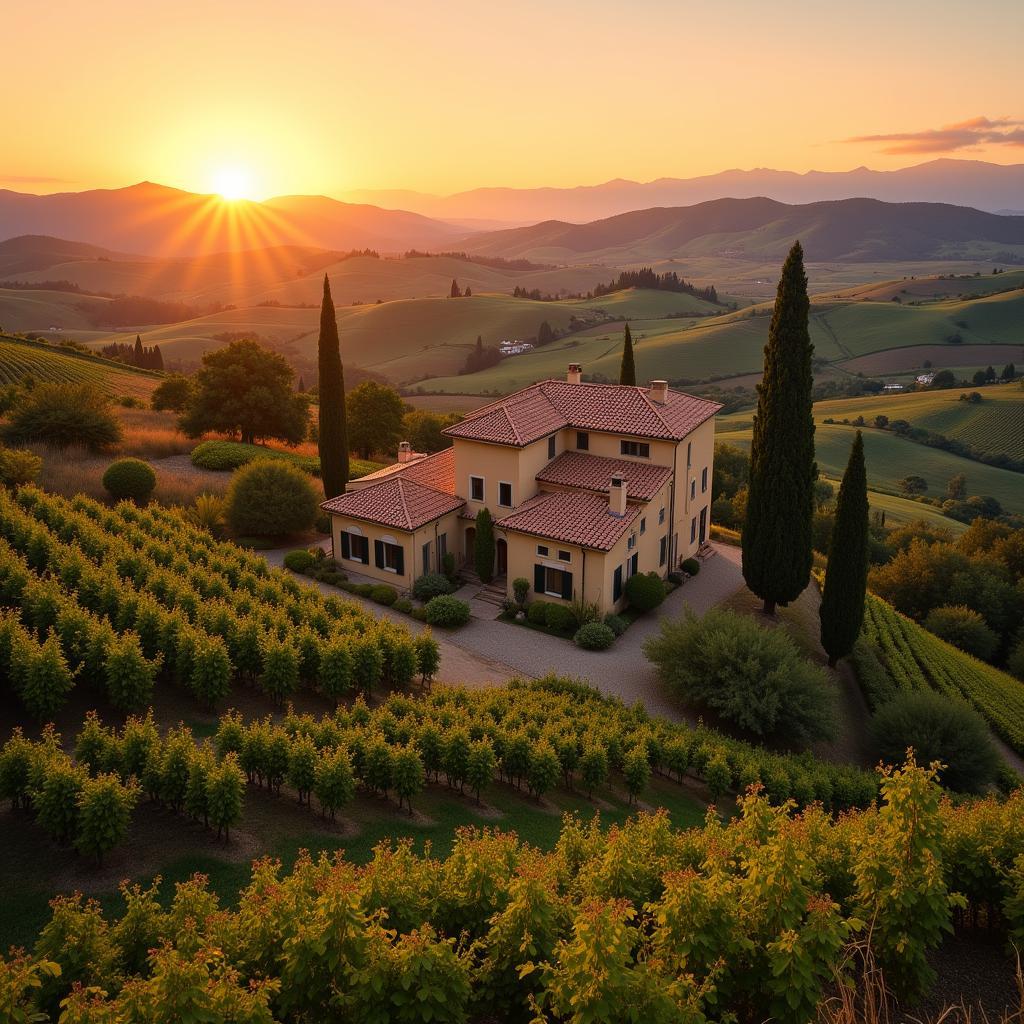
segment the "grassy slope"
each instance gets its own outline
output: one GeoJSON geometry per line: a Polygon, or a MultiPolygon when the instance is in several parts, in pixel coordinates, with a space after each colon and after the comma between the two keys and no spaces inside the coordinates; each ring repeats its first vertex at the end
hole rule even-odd
{"type": "Polygon", "coordinates": [[[112,395],[142,397],[150,395],[160,380],[159,376],[130,368],[109,360],[77,354],[72,351],[49,349],[38,344],[0,335],[0,385],[17,383],[30,375],[36,382],[87,382],[96,384],[112,395]]]}
{"type": "MultiPolygon", "coordinates": [[[[867,429],[863,432],[869,485],[876,490],[899,493],[897,481],[911,473],[924,477],[929,485],[928,496],[945,497],[946,482],[959,472],[966,475],[968,493],[993,496],[1009,511],[1024,512],[1024,476],[918,444],[886,431],[867,429]]],[[[856,428],[838,424],[826,425],[819,422],[816,429],[815,442],[817,461],[822,470],[831,477],[841,477],[847,463],[856,428]]],[[[751,433],[749,429],[718,431],[716,439],[749,448],[751,433]]]]}
{"type": "Polygon", "coordinates": [[[7,289],[0,288],[0,330],[13,331],[45,331],[51,326],[58,326],[67,331],[73,331],[73,337],[80,339],[82,331],[91,333],[95,331],[91,321],[80,306],[93,307],[105,304],[109,300],[99,297],[59,291],[7,289]]]}

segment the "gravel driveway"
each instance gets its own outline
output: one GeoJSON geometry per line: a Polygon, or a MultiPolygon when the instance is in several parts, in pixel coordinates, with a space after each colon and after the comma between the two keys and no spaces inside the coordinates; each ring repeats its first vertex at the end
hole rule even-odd
{"type": "MultiPolygon", "coordinates": [[[[474,617],[468,625],[453,633],[434,632],[441,648],[440,680],[472,686],[499,684],[516,675],[539,677],[550,673],[581,678],[604,693],[618,697],[628,703],[641,700],[650,712],[680,721],[685,715],[664,691],[653,666],[643,657],[642,642],[657,630],[660,617],[679,617],[688,606],[699,615],[728,598],[743,585],[739,548],[715,544],[717,554],[704,562],[700,574],[672,592],[656,614],[637,620],[608,652],[592,652],[577,648],[569,641],[491,618],[474,617]]],[[[340,595],[363,606],[372,613],[415,628],[417,623],[405,615],[326,585],[305,581],[327,594],[340,595]]],[[[262,552],[270,564],[281,567],[289,547],[262,552]]],[[[476,611],[497,616],[498,609],[473,601],[476,611]]]]}

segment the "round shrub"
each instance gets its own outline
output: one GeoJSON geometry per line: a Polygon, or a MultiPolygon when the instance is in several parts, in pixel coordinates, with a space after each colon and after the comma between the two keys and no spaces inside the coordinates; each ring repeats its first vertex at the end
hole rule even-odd
{"type": "Polygon", "coordinates": [[[892,764],[903,763],[908,746],[913,748],[918,762],[926,765],[937,760],[947,767],[940,769],[940,781],[949,788],[969,792],[978,792],[994,779],[1000,762],[988,729],[980,715],[965,703],[931,691],[903,691],[879,709],[871,723],[871,736],[883,761],[892,764]]]}
{"type": "Polygon", "coordinates": [[[700,571],[700,562],[695,558],[690,557],[684,560],[681,565],[683,572],[690,576],[696,576],[700,571]]]}
{"type": "Polygon", "coordinates": [[[397,611],[407,614],[412,614],[414,607],[412,601],[407,598],[400,598],[394,602],[392,607],[397,611]]]}
{"type": "Polygon", "coordinates": [[[562,633],[569,633],[575,630],[578,624],[571,608],[566,606],[550,603],[546,610],[545,622],[549,628],[562,633]]]}
{"type": "Polygon", "coordinates": [[[370,594],[370,598],[376,603],[388,606],[394,605],[398,598],[397,590],[392,586],[385,584],[380,584],[372,587],[370,594]]]}
{"type": "Polygon", "coordinates": [[[530,582],[527,578],[519,577],[512,580],[514,600],[520,607],[525,606],[530,587],[530,582]]]}
{"type": "Polygon", "coordinates": [[[965,606],[943,606],[931,610],[924,621],[925,628],[947,642],[982,660],[988,660],[994,655],[999,643],[997,635],[986,623],[980,614],[965,606]]]}
{"type": "Polygon", "coordinates": [[[423,575],[414,581],[413,588],[413,596],[424,603],[437,596],[451,594],[453,587],[447,577],[442,574],[430,572],[423,575]]]}
{"type": "Polygon", "coordinates": [[[103,391],[90,384],[47,383],[40,384],[19,396],[10,414],[5,433],[6,439],[14,443],[38,441],[58,447],[81,446],[97,452],[107,449],[122,439],[121,427],[111,408],[111,400],[103,391]]]}
{"type": "Polygon", "coordinates": [[[233,477],[226,496],[226,518],[233,532],[239,534],[257,536],[282,536],[309,530],[315,521],[318,509],[318,495],[308,475],[286,461],[259,459],[237,470],[233,477]]]}
{"type": "Polygon", "coordinates": [[[354,587],[352,592],[358,596],[366,597],[370,597],[375,586],[371,584],[356,584],[354,587]]]}
{"type": "Polygon", "coordinates": [[[625,593],[631,607],[642,613],[652,610],[663,602],[665,595],[665,589],[663,581],[656,573],[652,572],[645,574],[637,574],[629,578],[625,587],[625,593]]]}
{"type": "Polygon", "coordinates": [[[613,633],[617,637],[621,636],[626,631],[628,624],[626,620],[622,617],[613,613],[608,613],[604,618],[603,622],[613,633]]]}
{"type": "Polygon", "coordinates": [[[124,458],[113,462],[107,469],[102,478],[102,484],[109,494],[117,500],[128,499],[141,504],[148,501],[156,485],[156,475],[150,464],[135,458],[124,458]]]}
{"type": "Polygon", "coordinates": [[[695,705],[709,709],[749,733],[801,746],[835,734],[835,689],[826,673],[802,657],[791,638],[783,630],[761,627],[752,618],[722,609],[712,609],[699,619],[690,610],[682,619],[662,619],[659,632],[644,642],[644,653],[658,668],[662,679],[682,698],[695,705]]]}
{"type": "Polygon", "coordinates": [[[531,624],[541,626],[545,625],[547,620],[547,609],[551,606],[549,602],[537,600],[528,605],[527,610],[527,619],[531,624]]]}
{"type": "Polygon", "coordinates": [[[297,573],[304,573],[316,563],[314,557],[308,550],[302,549],[299,549],[288,552],[284,557],[283,564],[288,569],[297,573]]]}
{"type": "Polygon", "coordinates": [[[616,635],[608,625],[600,622],[589,622],[579,628],[572,639],[578,647],[588,650],[606,650],[614,643],[616,635]]]}
{"type": "Polygon", "coordinates": [[[470,606],[465,602],[450,595],[440,595],[431,599],[425,606],[425,620],[429,625],[445,628],[456,628],[464,625],[470,621],[470,606]]]}

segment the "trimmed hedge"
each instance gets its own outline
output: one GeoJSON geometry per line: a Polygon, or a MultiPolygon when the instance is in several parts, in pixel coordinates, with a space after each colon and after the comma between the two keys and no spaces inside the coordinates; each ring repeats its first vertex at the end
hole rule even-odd
{"type": "Polygon", "coordinates": [[[286,568],[294,572],[300,573],[304,573],[315,564],[315,560],[312,554],[308,550],[302,549],[298,549],[289,552],[284,556],[283,563],[286,568]]]}
{"type": "Polygon", "coordinates": [[[643,574],[636,574],[626,581],[625,593],[631,608],[641,613],[651,611],[662,603],[665,597],[665,585],[662,579],[654,572],[643,574]]]}
{"type": "Polygon", "coordinates": [[[614,643],[616,636],[612,629],[606,624],[598,622],[589,622],[579,628],[573,638],[574,642],[578,647],[589,650],[606,650],[614,643]]]}
{"type": "Polygon", "coordinates": [[[414,581],[413,588],[413,594],[416,599],[425,602],[435,597],[453,593],[454,587],[445,575],[431,572],[421,576],[414,581]]]}
{"type": "Polygon", "coordinates": [[[379,584],[372,587],[369,597],[376,603],[388,606],[394,605],[398,598],[398,591],[393,587],[386,584],[379,584]]]}
{"type": "Polygon", "coordinates": [[[138,504],[144,504],[149,500],[156,485],[156,475],[152,467],[145,461],[135,458],[123,458],[112,463],[105,472],[102,478],[102,485],[115,500],[131,500],[138,504]]]}
{"type": "Polygon", "coordinates": [[[696,576],[700,571],[701,566],[699,561],[695,558],[690,557],[684,560],[681,565],[683,572],[690,576],[696,576]]]}
{"type": "Polygon", "coordinates": [[[545,622],[547,627],[561,633],[570,633],[576,629],[578,625],[576,618],[571,608],[550,602],[546,607],[545,622]]]}
{"type": "Polygon", "coordinates": [[[456,628],[467,624],[471,616],[470,607],[467,603],[450,595],[440,595],[429,600],[424,608],[425,620],[429,625],[444,628],[456,628]]]}

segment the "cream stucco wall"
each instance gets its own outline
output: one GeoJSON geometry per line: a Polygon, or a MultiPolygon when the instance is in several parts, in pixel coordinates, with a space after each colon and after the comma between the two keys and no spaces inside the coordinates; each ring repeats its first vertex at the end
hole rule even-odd
{"type": "Polygon", "coordinates": [[[458,555],[459,525],[457,513],[451,513],[412,532],[398,530],[336,514],[331,516],[334,555],[343,569],[388,583],[400,590],[409,590],[416,578],[423,574],[423,544],[431,543],[430,559],[431,563],[430,571],[438,571],[439,538],[445,534],[447,538],[447,550],[458,555]],[[379,568],[374,564],[374,540],[380,540],[401,546],[404,552],[404,575],[379,568]],[[343,558],[340,535],[343,531],[367,537],[369,547],[367,564],[343,558]]]}

